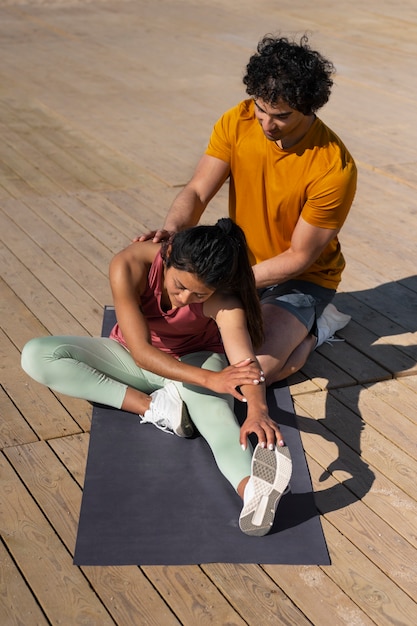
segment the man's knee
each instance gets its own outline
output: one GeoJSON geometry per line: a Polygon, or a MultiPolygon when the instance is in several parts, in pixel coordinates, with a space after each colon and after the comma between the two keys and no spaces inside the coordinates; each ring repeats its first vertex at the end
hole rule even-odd
{"type": "Polygon", "coordinates": [[[316,339],[309,333],[294,350],[285,358],[280,359],[279,355],[275,356],[264,354],[257,357],[264,372],[267,385],[284,380],[299,371],[305,364],[313,348],[316,339]]]}

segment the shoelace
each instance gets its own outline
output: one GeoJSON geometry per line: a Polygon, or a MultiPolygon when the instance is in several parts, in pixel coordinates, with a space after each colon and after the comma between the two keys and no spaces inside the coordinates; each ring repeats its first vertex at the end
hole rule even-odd
{"type": "Polygon", "coordinates": [[[141,419],[140,423],[150,423],[157,427],[159,429],[163,431],[173,435],[174,434],[170,428],[166,420],[162,417],[155,421],[151,419],[147,419],[143,416],[139,416],[141,417],[141,419]]]}
{"type": "Polygon", "coordinates": [[[326,343],[333,347],[332,344],[338,342],[344,342],[345,340],[346,339],[336,337],[333,335],[324,341],[323,343],[326,343]]]}

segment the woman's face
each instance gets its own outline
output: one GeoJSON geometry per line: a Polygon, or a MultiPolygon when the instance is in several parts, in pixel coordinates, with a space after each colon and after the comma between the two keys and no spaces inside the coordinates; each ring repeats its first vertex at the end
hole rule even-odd
{"type": "Polygon", "coordinates": [[[202,282],[198,278],[195,274],[177,269],[173,267],[169,267],[165,272],[165,289],[173,308],[179,308],[194,303],[200,303],[204,302],[213,294],[215,290],[208,287],[202,282]]]}

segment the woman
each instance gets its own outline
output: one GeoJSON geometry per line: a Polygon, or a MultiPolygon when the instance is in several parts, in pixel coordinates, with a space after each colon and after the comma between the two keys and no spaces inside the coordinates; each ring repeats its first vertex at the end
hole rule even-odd
{"type": "Polygon", "coordinates": [[[252,270],[247,255],[245,238],[241,229],[229,219],[220,219],[215,226],[198,226],[175,234],[170,241],[158,245],[148,241],[133,243],[114,257],[110,265],[110,279],[117,321],[109,337],[44,337],[30,340],[22,351],[22,367],[33,378],[56,391],[138,414],[146,422],[180,436],[192,436],[194,425],[209,444],[219,469],[244,500],[239,525],[246,534],[263,535],[270,530],[278,502],[291,476],[291,460],[277,424],[268,416],[263,375],[253,349],[262,342],[261,314],[252,270]],[[233,410],[234,398],[247,403],[247,418],[240,429],[233,410]],[[253,432],[258,436],[258,443],[253,454],[247,437],[253,432]]]}

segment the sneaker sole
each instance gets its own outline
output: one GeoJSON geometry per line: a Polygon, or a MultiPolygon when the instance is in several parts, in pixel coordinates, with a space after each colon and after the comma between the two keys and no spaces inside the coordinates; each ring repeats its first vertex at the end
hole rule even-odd
{"type": "Polygon", "coordinates": [[[194,428],[185,403],[183,403],[182,407],[182,411],[181,420],[179,424],[173,431],[176,435],[180,437],[189,438],[194,435],[194,428]]]}
{"type": "Polygon", "coordinates": [[[255,449],[252,460],[252,475],[254,479],[255,497],[260,497],[256,509],[240,517],[239,521],[240,529],[246,534],[254,536],[263,536],[269,532],[273,524],[278,503],[289,482],[292,471],[292,462],[288,447],[277,447],[278,458],[275,451],[262,448],[258,445],[255,449]]]}

